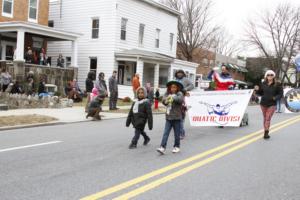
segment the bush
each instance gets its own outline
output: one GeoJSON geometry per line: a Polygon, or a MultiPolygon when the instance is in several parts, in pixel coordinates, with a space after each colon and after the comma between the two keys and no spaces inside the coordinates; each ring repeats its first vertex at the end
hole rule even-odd
{"type": "Polygon", "coordinates": [[[130,97],[125,97],[124,99],[123,97],[123,102],[126,103],[130,103],[132,100],[131,101],[130,97]]]}

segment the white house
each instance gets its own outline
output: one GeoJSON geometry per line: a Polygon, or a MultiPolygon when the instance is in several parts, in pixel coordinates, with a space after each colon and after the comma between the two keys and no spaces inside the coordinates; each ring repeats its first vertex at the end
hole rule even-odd
{"type": "MultiPolygon", "coordinates": [[[[56,28],[62,29],[66,31],[78,32],[83,35],[78,40],[78,61],[79,71],[78,80],[81,87],[84,88],[84,83],[88,72],[92,70],[97,73],[104,72],[107,80],[114,70],[118,70],[119,93],[119,97],[132,96],[131,79],[136,72],[140,75],[140,81],[143,85],[149,81],[155,87],[164,87],[167,81],[173,78],[175,70],[180,69],[185,70],[194,82],[197,64],[176,60],[177,36],[177,29],[178,17],[181,13],[164,5],[151,0],[103,0],[99,1],[91,0],[80,1],[68,0],[60,0],[50,3],[50,7],[49,22],[56,28]]],[[[53,63],[60,52],[66,57],[67,63],[71,63],[70,42],[54,42],[49,44],[48,53],[53,59],[53,63]]]]}

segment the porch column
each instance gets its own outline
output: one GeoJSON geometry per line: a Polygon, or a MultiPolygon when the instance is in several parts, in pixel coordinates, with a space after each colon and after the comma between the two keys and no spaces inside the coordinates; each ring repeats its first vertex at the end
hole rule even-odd
{"type": "Polygon", "coordinates": [[[17,31],[17,44],[15,52],[16,57],[15,61],[20,61],[24,62],[24,48],[25,34],[24,30],[21,29],[17,31]]]}
{"type": "Polygon", "coordinates": [[[2,51],[1,59],[3,60],[6,60],[6,45],[4,44],[1,45],[2,51]]]}
{"type": "Polygon", "coordinates": [[[154,88],[158,88],[159,86],[159,73],[160,65],[158,63],[155,65],[154,76],[154,88]]]}
{"type": "Polygon", "coordinates": [[[73,42],[72,40],[72,53],[71,66],[74,67],[78,67],[78,40],[74,40],[73,42]]]}
{"type": "Polygon", "coordinates": [[[144,66],[144,62],[141,60],[139,59],[137,60],[136,73],[139,74],[139,78],[141,86],[143,83],[143,76],[144,66]]]}

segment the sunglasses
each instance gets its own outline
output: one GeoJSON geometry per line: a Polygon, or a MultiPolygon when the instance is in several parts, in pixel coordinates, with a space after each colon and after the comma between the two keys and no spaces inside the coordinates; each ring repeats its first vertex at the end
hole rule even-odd
{"type": "Polygon", "coordinates": [[[275,76],[272,74],[267,74],[267,76],[275,76]]]}

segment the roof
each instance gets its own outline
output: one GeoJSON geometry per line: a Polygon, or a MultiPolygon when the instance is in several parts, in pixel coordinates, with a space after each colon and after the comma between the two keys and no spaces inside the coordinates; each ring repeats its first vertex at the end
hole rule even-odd
{"type": "Polygon", "coordinates": [[[15,32],[20,29],[24,30],[26,32],[35,34],[42,35],[54,38],[56,38],[64,40],[76,40],[77,38],[81,36],[81,34],[77,33],[60,30],[50,27],[34,23],[29,22],[15,21],[13,22],[0,22],[0,32],[15,32]]]}
{"type": "Polygon", "coordinates": [[[166,11],[178,16],[182,15],[182,13],[175,9],[168,7],[168,6],[161,3],[157,2],[153,0],[137,0],[140,1],[144,2],[152,6],[166,11]]]}
{"type": "Polygon", "coordinates": [[[130,50],[124,50],[120,52],[116,52],[115,55],[117,57],[128,57],[141,58],[153,60],[159,60],[168,62],[172,62],[174,59],[173,57],[158,53],[147,51],[136,49],[132,49],[130,50]]]}

